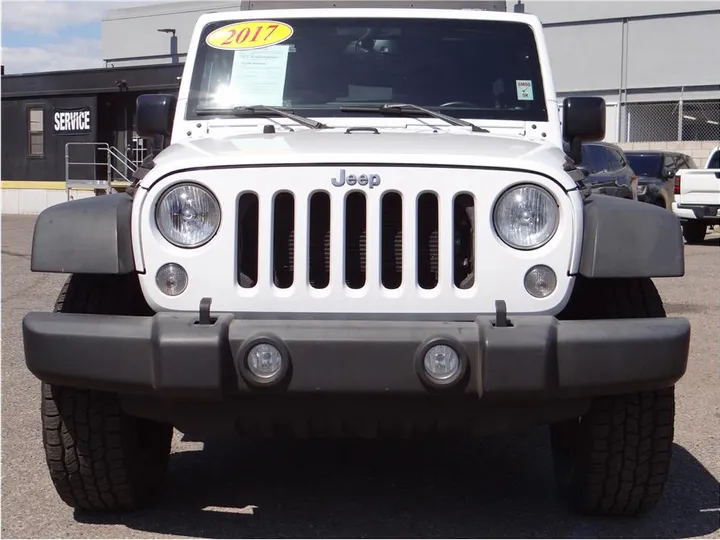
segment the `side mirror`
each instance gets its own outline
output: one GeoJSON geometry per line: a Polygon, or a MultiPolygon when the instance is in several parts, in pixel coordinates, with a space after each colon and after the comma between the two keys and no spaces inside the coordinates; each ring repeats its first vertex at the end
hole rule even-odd
{"type": "Polygon", "coordinates": [[[577,169],[583,173],[585,178],[587,178],[590,174],[590,173],[589,169],[583,166],[578,166],[577,169]]]}
{"type": "Polygon", "coordinates": [[[136,131],[139,137],[149,139],[153,139],[157,136],[167,137],[171,136],[176,104],[176,100],[175,96],[166,94],[146,94],[138,97],[136,103],[136,131]]]}
{"type": "Polygon", "coordinates": [[[595,141],[604,139],[606,126],[606,110],[604,98],[596,97],[568,97],[563,101],[563,139],[569,143],[570,149],[568,156],[578,164],[581,160],[581,143],[585,141],[595,141]]]}

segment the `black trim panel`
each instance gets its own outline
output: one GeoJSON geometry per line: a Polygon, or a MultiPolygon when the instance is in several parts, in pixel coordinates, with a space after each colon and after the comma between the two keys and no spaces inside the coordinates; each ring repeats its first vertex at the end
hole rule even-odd
{"type": "Polygon", "coordinates": [[[126,274],[135,270],[131,236],[132,199],[127,193],[103,195],[65,202],[50,207],[41,212],[36,221],[33,236],[31,259],[31,271],[36,272],[93,274],[126,274]]]}
{"type": "Polygon", "coordinates": [[[680,222],[674,214],[663,208],[631,200],[605,195],[593,194],[585,200],[583,243],[578,274],[592,278],[635,278],[680,277],[684,275],[684,245],[680,222]]]}

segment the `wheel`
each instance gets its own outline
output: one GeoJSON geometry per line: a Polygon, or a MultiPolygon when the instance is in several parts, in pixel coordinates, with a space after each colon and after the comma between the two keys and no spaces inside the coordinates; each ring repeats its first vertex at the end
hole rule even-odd
{"type": "Polygon", "coordinates": [[[703,242],[705,238],[707,230],[707,226],[704,222],[696,220],[690,220],[682,223],[683,236],[688,244],[695,244],[703,242]]]}
{"type": "MultiPolygon", "coordinates": [[[[123,412],[116,394],[42,383],[41,417],[45,455],[51,478],[58,495],[69,506],[90,511],[108,511],[133,510],[154,503],[160,495],[169,458],[173,426],[131,416],[123,412]]],[[[136,276],[101,276],[73,275],[65,284],[59,295],[55,308],[57,312],[133,315],[146,315],[151,312],[141,295],[136,276]]]]}
{"type": "MultiPolygon", "coordinates": [[[[583,514],[607,516],[632,516],[651,510],[661,498],[667,479],[671,459],[674,430],[674,387],[653,391],[601,397],[594,400],[587,414],[579,418],[552,425],[550,429],[551,445],[556,479],[562,493],[575,508],[583,514]]],[[[651,279],[607,279],[597,280],[578,278],[569,305],[559,317],[566,320],[620,318],[666,317],[662,301],[651,279]]]]}

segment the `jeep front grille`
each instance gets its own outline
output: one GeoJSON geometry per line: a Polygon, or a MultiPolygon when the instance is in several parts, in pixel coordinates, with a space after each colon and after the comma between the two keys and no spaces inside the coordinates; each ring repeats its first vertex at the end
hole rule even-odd
{"type": "Polygon", "coordinates": [[[423,192],[414,200],[406,200],[397,192],[386,192],[379,199],[379,204],[370,201],[366,193],[358,191],[331,196],[328,192],[315,192],[305,201],[286,191],[272,193],[268,202],[254,193],[245,193],[238,200],[237,282],[244,288],[273,286],[284,290],[304,282],[312,288],[320,290],[330,287],[335,271],[342,276],[342,284],[352,291],[378,283],[390,291],[408,283],[426,290],[435,289],[441,281],[449,281],[444,274],[452,274],[452,283],[461,290],[472,287],[475,254],[473,232],[474,200],[470,194],[460,193],[450,198],[440,199],[435,193],[423,192]],[[268,268],[260,269],[258,263],[262,258],[259,250],[266,250],[270,253],[268,268]],[[444,222],[453,228],[445,233],[449,245],[443,246],[440,240],[444,222]],[[263,217],[263,209],[270,214],[263,217]]]}

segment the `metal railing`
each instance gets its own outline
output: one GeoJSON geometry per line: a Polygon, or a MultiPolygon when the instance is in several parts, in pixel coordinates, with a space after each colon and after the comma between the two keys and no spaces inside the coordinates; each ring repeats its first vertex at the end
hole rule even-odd
{"type": "Polygon", "coordinates": [[[106,195],[114,190],[113,183],[129,183],[131,175],[138,169],[139,163],[121,152],[117,148],[106,143],[92,142],[72,142],[65,145],[65,187],[67,200],[71,200],[71,189],[92,189],[96,191],[104,191],[106,195]]]}

